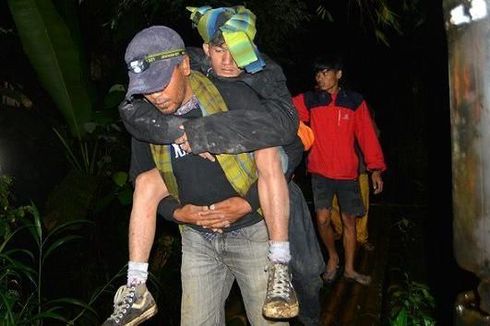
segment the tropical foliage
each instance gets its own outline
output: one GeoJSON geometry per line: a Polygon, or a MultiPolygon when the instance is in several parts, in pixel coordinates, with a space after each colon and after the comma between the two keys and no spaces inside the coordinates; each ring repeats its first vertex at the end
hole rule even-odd
{"type": "Polygon", "coordinates": [[[92,103],[88,90],[86,75],[86,64],[81,53],[81,44],[77,43],[72,34],[51,1],[37,0],[14,0],[8,1],[12,15],[16,23],[17,31],[23,45],[24,50],[37,73],[39,80],[53,99],[64,116],[74,136],[80,137],[83,133],[83,124],[89,121],[91,117],[92,103]]]}
{"type": "Polygon", "coordinates": [[[428,285],[416,279],[421,272],[417,269],[417,259],[414,252],[418,252],[419,260],[422,254],[419,247],[421,243],[420,232],[420,219],[405,217],[400,218],[392,227],[390,237],[391,247],[392,247],[389,259],[387,286],[385,297],[385,319],[390,326],[431,326],[435,325],[434,310],[436,305],[436,301],[431,292],[432,291],[428,285]]]}
{"type": "Polygon", "coordinates": [[[3,325],[42,325],[45,320],[61,321],[65,324],[73,324],[77,319],[86,318],[93,320],[93,316],[97,314],[95,310],[85,303],[77,299],[67,297],[51,299],[47,296],[44,274],[46,264],[50,262],[51,256],[64,247],[68,246],[70,242],[83,240],[81,236],[75,232],[87,224],[87,220],[75,221],[61,225],[46,234],[44,230],[39,212],[33,204],[27,206],[15,207],[10,206],[10,187],[13,180],[6,176],[0,176],[0,196],[2,207],[0,214],[0,276],[0,320],[3,325]],[[26,235],[30,235],[30,248],[21,248],[17,245],[20,240],[26,241],[26,235]],[[69,321],[66,311],[77,312],[78,316],[69,321]]]}
{"type": "Polygon", "coordinates": [[[388,295],[390,299],[392,307],[390,319],[390,325],[395,326],[416,326],[420,325],[427,326],[432,326],[436,324],[433,315],[433,311],[435,307],[435,300],[431,294],[428,285],[411,280],[408,274],[404,272],[404,278],[402,282],[392,285],[388,290],[388,295]]]}

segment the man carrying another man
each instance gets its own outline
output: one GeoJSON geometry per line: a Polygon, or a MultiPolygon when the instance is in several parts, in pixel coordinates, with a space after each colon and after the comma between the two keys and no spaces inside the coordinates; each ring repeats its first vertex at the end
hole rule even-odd
{"type": "MultiPolygon", "coordinates": [[[[182,282],[183,287],[182,324],[218,325],[224,323],[224,302],[235,277],[242,291],[248,316],[251,322],[258,325],[267,323],[257,307],[258,301],[264,302],[266,286],[263,269],[267,264],[267,232],[257,213],[243,197],[255,181],[255,166],[249,154],[229,155],[218,155],[216,163],[194,155],[188,155],[179,145],[165,146],[151,145],[151,153],[147,144],[133,140],[132,171],[136,178],[135,201],[136,206],[138,190],[153,192],[155,200],[165,195],[165,183],[172,196],[179,196],[180,204],[168,196],[161,204],[159,210],[166,218],[189,224],[182,227],[183,247],[182,282]],[[155,163],[165,179],[164,184],[154,167],[155,163]],[[217,273],[199,270],[205,265],[217,273]],[[225,245],[228,250],[215,250],[215,246],[225,245]],[[195,266],[199,257],[204,258],[201,266],[195,266]],[[209,232],[214,228],[224,233],[209,232]],[[224,222],[221,215],[228,215],[224,222]],[[208,285],[210,292],[204,290],[208,285]]],[[[128,96],[140,92],[161,111],[168,114],[178,112],[182,117],[191,118],[223,111],[226,105],[213,85],[202,75],[190,71],[188,58],[183,55],[183,45],[175,32],[163,27],[154,27],[140,32],[128,47],[126,57],[129,64],[137,57],[159,53],[160,57],[150,63],[147,74],[129,75],[141,82],[139,86],[135,82],[128,90],[128,96]],[[166,44],[171,48],[160,48],[166,44]],[[163,66],[163,71],[157,71],[163,66]]],[[[131,315],[143,314],[128,306],[129,313],[124,314],[116,312],[107,320],[107,325],[120,325],[111,321],[131,315]]],[[[132,288],[138,298],[138,291],[146,293],[151,298],[145,287],[124,287],[123,292],[132,288]]],[[[234,95],[243,95],[247,88],[237,88],[234,95]]],[[[155,212],[142,208],[148,213],[145,217],[150,218],[155,212]]],[[[281,285],[283,291],[291,286],[286,282],[281,285]]],[[[154,225],[148,236],[153,240],[154,225]]],[[[230,85],[228,95],[232,98],[233,89],[230,85]]],[[[293,312],[295,297],[291,297],[293,312]]],[[[116,294],[115,303],[117,307],[119,301],[116,294]]],[[[253,98],[247,103],[254,104],[253,98]]],[[[256,99],[257,107],[261,103],[256,99]]]]}

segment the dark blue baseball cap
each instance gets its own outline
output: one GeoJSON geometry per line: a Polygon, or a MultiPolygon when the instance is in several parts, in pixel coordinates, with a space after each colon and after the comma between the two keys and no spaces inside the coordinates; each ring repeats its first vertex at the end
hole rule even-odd
{"type": "Polygon", "coordinates": [[[129,83],[126,97],[129,98],[133,95],[138,94],[147,94],[162,90],[167,86],[170,81],[173,71],[177,65],[181,63],[185,54],[185,46],[183,41],[179,34],[169,27],[163,26],[153,26],[142,30],[136,34],[127,47],[125,55],[125,59],[128,69],[129,83]]]}

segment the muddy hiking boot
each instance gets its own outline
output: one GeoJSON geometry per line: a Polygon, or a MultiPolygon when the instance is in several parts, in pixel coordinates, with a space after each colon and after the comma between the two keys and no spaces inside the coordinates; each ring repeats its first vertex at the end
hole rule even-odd
{"type": "Polygon", "coordinates": [[[138,284],[140,285],[130,286],[124,285],[119,288],[114,297],[114,310],[110,317],[101,326],[135,326],[140,324],[144,321],[149,319],[157,313],[157,306],[151,294],[148,290],[145,284],[138,284]]]}
{"type": "Polygon", "coordinates": [[[292,318],[298,315],[299,311],[299,305],[296,294],[291,282],[291,276],[289,272],[287,264],[273,263],[268,266],[268,280],[266,298],[263,307],[263,315],[268,318],[277,319],[283,319],[292,318]]]}

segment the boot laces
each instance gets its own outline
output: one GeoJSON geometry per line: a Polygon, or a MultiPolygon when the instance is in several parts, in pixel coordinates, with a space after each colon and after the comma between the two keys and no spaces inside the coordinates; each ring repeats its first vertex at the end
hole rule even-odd
{"type": "Polygon", "coordinates": [[[272,278],[273,277],[275,282],[271,282],[272,290],[267,292],[269,292],[270,297],[276,297],[289,298],[290,291],[289,290],[290,286],[289,285],[289,277],[287,266],[280,264],[275,264],[272,266],[273,272],[272,278]]]}
{"type": "Polygon", "coordinates": [[[135,286],[127,287],[128,286],[123,286],[118,289],[115,295],[114,300],[114,311],[109,318],[113,320],[117,323],[120,323],[122,319],[132,305],[133,304],[136,290],[135,286]]]}

